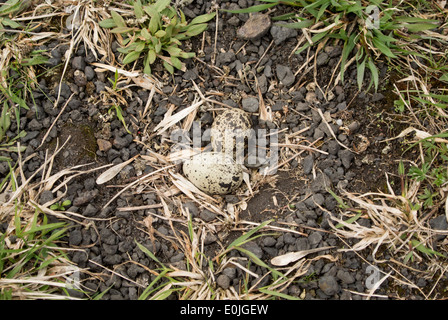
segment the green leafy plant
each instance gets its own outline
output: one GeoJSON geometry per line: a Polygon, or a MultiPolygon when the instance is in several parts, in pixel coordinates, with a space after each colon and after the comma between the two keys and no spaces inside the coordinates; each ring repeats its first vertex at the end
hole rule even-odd
{"type": "Polygon", "coordinates": [[[189,24],[186,20],[185,16],[181,10],[177,10],[170,5],[171,0],[159,0],[151,4],[143,5],[140,0],[136,0],[133,5],[135,19],[130,19],[126,20],[115,11],[111,11],[111,18],[101,21],[99,25],[104,28],[110,28],[112,33],[120,34],[119,40],[122,47],[117,50],[124,54],[123,64],[129,64],[144,56],[144,73],[151,74],[151,65],[159,58],[162,62],[164,67],[172,74],[175,68],[183,71],[186,68],[180,59],[187,59],[195,56],[194,52],[186,52],[180,48],[182,41],[200,34],[207,29],[207,22],[215,16],[215,13],[206,14],[196,17],[189,24]]]}
{"type": "Polygon", "coordinates": [[[377,90],[379,83],[379,72],[375,62],[381,55],[389,59],[398,58],[398,53],[405,54],[411,53],[404,50],[400,44],[400,39],[415,39],[417,32],[437,27],[437,21],[413,16],[399,16],[398,12],[392,2],[385,2],[377,0],[364,1],[334,0],[330,1],[326,0],[313,1],[309,0],[260,0],[266,3],[239,10],[227,10],[233,13],[247,13],[263,11],[278,5],[286,5],[298,10],[273,17],[274,21],[296,20],[296,22],[276,24],[284,27],[300,29],[315,26],[323,26],[319,29],[314,29],[309,40],[297,50],[297,54],[313,46],[324,43],[330,39],[342,41],[343,45],[342,56],[340,67],[340,80],[344,81],[344,74],[349,63],[356,62],[357,70],[357,82],[360,89],[362,87],[366,70],[370,70],[371,76],[370,86],[373,84],[377,90]],[[353,58],[349,60],[351,53],[353,58]]]}
{"type": "Polygon", "coordinates": [[[66,207],[71,205],[71,201],[67,199],[61,203],[61,202],[56,203],[51,206],[50,207],[51,210],[61,211],[65,211],[65,209],[66,207]]]}
{"type": "Polygon", "coordinates": [[[0,42],[11,38],[11,36],[8,36],[5,30],[11,28],[16,29],[23,27],[18,23],[11,19],[11,15],[12,16],[18,13],[24,9],[30,3],[22,0],[9,0],[0,6],[0,42]]]}

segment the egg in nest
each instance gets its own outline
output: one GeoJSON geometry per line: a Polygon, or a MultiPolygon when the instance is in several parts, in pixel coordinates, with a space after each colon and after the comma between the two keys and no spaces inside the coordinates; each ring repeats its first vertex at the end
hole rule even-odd
{"type": "Polygon", "coordinates": [[[230,157],[224,153],[212,152],[206,152],[195,155],[190,159],[183,162],[183,171],[186,177],[199,189],[209,194],[227,194],[235,191],[241,184],[243,180],[243,174],[242,167],[234,161],[232,157],[230,157]]]}
{"type": "Polygon", "coordinates": [[[249,115],[244,110],[236,108],[232,108],[225,111],[216,117],[211,127],[210,140],[211,138],[211,146],[215,152],[225,152],[229,154],[234,154],[235,148],[237,153],[241,153],[244,149],[246,144],[246,140],[250,138],[253,133],[251,129],[252,123],[249,115]]]}

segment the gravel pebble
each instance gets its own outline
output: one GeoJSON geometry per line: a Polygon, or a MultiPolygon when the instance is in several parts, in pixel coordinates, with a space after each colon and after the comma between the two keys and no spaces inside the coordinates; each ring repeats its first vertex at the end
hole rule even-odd
{"type": "Polygon", "coordinates": [[[329,296],[333,295],[339,291],[339,285],[335,277],[331,276],[322,276],[324,277],[320,277],[318,283],[319,287],[323,292],[325,294],[329,296]]]}
{"type": "Polygon", "coordinates": [[[279,80],[284,86],[288,87],[292,85],[295,81],[295,77],[293,73],[289,67],[281,65],[277,65],[276,72],[276,74],[279,80]]]}
{"type": "Polygon", "coordinates": [[[259,103],[258,99],[253,97],[249,97],[242,100],[242,106],[243,110],[250,113],[254,113],[258,112],[259,108],[259,103]]]}

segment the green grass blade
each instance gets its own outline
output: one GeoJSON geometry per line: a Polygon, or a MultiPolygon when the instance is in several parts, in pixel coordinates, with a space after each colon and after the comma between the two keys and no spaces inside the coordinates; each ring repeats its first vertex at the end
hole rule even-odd
{"type": "Polygon", "coordinates": [[[273,221],[274,220],[269,220],[262,223],[258,226],[251,230],[246,233],[233,241],[228,247],[228,249],[239,246],[240,245],[246,242],[252,235],[265,226],[273,221]]]}
{"type": "Polygon", "coordinates": [[[271,271],[273,275],[283,278],[286,278],[282,273],[273,268],[269,266],[257,257],[255,254],[248,250],[240,247],[236,247],[236,249],[248,256],[254,263],[271,271]]]}
{"type": "Polygon", "coordinates": [[[255,5],[251,7],[242,9],[232,10],[223,9],[222,11],[228,12],[231,13],[248,13],[259,12],[270,8],[278,4],[276,3],[267,3],[269,4],[265,4],[255,5]]]}

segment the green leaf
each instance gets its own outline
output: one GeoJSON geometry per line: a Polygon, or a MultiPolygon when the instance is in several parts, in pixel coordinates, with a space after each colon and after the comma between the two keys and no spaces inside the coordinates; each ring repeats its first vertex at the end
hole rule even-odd
{"type": "Polygon", "coordinates": [[[234,248],[245,254],[256,264],[260,266],[270,270],[274,275],[284,278],[285,276],[280,272],[275,269],[270,267],[256,256],[254,253],[246,249],[240,247],[236,247],[234,248]]]}
{"type": "Polygon", "coordinates": [[[227,248],[229,249],[233,247],[235,247],[241,245],[247,241],[252,235],[262,228],[274,220],[269,220],[262,223],[255,228],[246,233],[233,241],[227,248]]]}
{"type": "Polygon", "coordinates": [[[151,64],[149,61],[148,57],[146,57],[144,65],[144,69],[143,72],[148,75],[151,75],[151,68],[150,64],[151,64]]]}
{"type": "Polygon", "coordinates": [[[137,19],[141,19],[144,15],[144,13],[141,1],[140,0],[136,0],[134,3],[134,11],[137,19]]]}
{"type": "Polygon", "coordinates": [[[221,10],[225,12],[236,13],[248,13],[259,12],[270,8],[278,4],[279,3],[268,3],[270,4],[265,4],[255,5],[251,7],[242,9],[234,10],[223,10],[225,9],[221,10]]]}
{"type": "Polygon", "coordinates": [[[207,28],[207,24],[203,23],[205,24],[200,24],[189,26],[186,32],[185,33],[188,37],[192,37],[202,33],[207,28]]]}
{"type": "Polygon", "coordinates": [[[172,65],[171,66],[168,62],[164,61],[163,60],[163,65],[167,71],[171,74],[175,73],[174,72],[174,69],[172,65]]]}
{"type": "MultiPolygon", "coordinates": [[[[358,213],[354,216],[344,221],[345,223],[350,224],[354,222],[360,218],[358,217],[361,217],[363,213],[364,212],[360,212],[358,213]]],[[[345,224],[340,223],[336,225],[335,228],[338,229],[345,226],[343,225],[345,224]]]]}
{"type": "Polygon", "coordinates": [[[18,23],[8,18],[3,18],[2,23],[3,24],[6,26],[16,29],[17,28],[21,28],[21,25],[18,23]]]}
{"type": "Polygon", "coordinates": [[[137,42],[139,43],[136,43],[135,51],[139,52],[141,53],[145,48],[145,43],[141,41],[137,42]]]}
{"type": "Polygon", "coordinates": [[[154,35],[155,36],[158,38],[161,38],[165,36],[166,35],[166,31],[162,30],[158,30],[154,35]]]}
{"type": "Polygon", "coordinates": [[[126,55],[122,62],[124,64],[128,64],[135,61],[136,60],[140,57],[140,52],[134,51],[126,55]]]}
{"type": "Polygon", "coordinates": [[[181,62],[177,57],[173,56],[171,56],[171,63],[176,69],[181,70],[182,70],[183,67],[181,62]]]}
{"type": "Polygon", "coordinates": [[[149,29],[144,28],[142,30],[141,28],[140,35],[140,36],[144,38],[144,40],[149,41],[151,39],[151,35],[148,30],[149,29]]]}
{"type": "Polygon", "coordinates": [[[139,242],[135,241],[140,250],[141,250],[152,259],[159,264],[164,268],[166,267],[156,258],[156,257],[151,251],[141,244],[139,242]]]}
{"type": "Polygon", "coordinates": [[[15,12],[19,10],[21,5],[22,0],[7,0],[0,8],[0,15],[4,16],[15,12]]]}
{"type": "Polygon", "coordinates": [[[442,81],[448,82],[448,73],[445,73],[441,76],[440,76],[439,80],[442,81]]]}
{"type": "Polygon", "coordinates": [[[99,22],[99,26],[103,28],[113,28],[117,26],[115,22],[112,18],[108,18],[110,19],[106,19],[99,22]]]}
{"type": "Polygon", "coordinates": [[[68,200],[63,201],[62,206],[66,207],[64,206],[70,206],[71,205],[71,201],[67,199],[68,200]]]}
{"type": "Polygon", "coordinates": [[[193,52],[187,52],[189,53],[182,51],[179,55],[180,58],[187,59],[195,57],[195,53],[193,52]]]}
{"type": "Polygon", "coordinates": [[[152,49],[150,49],[147,54],[148,63],[151,64],[153,64],[156,59],[156,54],[154,50],[152,49]]]}
{"type": "Polygon", "coordinates": [[[115,27],[117,28],[113,28],[110,32],[112,33],[116,33],[123,34],[128,33],[134,31],[134,28],[128,27],[115,27]]]}
{"type": "Polygon", "coordinates": [[[382,53],[391,58],[396,58],[398,57],[394,54],[392,52],[389,47],[382,42],[377,39],[378,38],[373,38],[372,41],[375,47],[381,51],[382,53]]]}
{"type": "Polygon", "coordinates": [[[311,20],[301,20],[303,21],[292,23],[275,23],[274,25],[283,27],[288,28],[298,29],[307,28],[313,25],[315,23],[311,20]]]}
{"type": "Polygon", "coordinates": [[[363,59],[363,61],[357,65],[357,80],[358,88],[361,89],[362,87],[363,82],[364,78],[365,70],[365,65],[366,59],[363,59]]]}
{"type": "Polygon", "coordinates": [[[342,53],[341,64],[341,82],[345,81],[344,80],[345,65],[347,61],[349,55],[353,49],[355,45],[354,38],[355,40],[356,35],[354,34],[352,34],[345,42],[342,53]]]}
{"type": "Polygon", "coordinates": [[[214,18],[216,14],[216,12],[212,12],[214,13],[205,14],[194,18],[190,23],[190,25],[199,24],[207,22],[214,18]]]}
{"type": "Polygon", "coordinates": [[[446,257],[444,255],[438,252],[428,248],[425,246],[419,241],[415,239],[412,239],[411,242],[412,246],[419,251],[426,254],[431,255],[437,255],[442,257],[446,257]]]}
{"type": "Polygon", "coordinates": [[[169,43],[178,45],[179,46],[183,45],[182,44],[182,42],[176,38],[171,37],[169,40],[169,43]]]}
{"type": "Polygon", "coordinates": [[[159,39],[158,38],[154,46],[155,51],[158,55],[160,53],[162,49],[162,45],[159,39]]]}
{"type": "Polygon", "coordinates": [[[371,59],[368,59],[368,67],[371,72],[373,83],[374,81],[375,89],[379,88],[378,87],[379,81],[379,76],[377,67],[375,65],[371,59]]]}
{"type": "Polygon", "coordinates": [[[169,46],[163,49],[170,54],[172,56],[179,56],[182,51],[180,48],[173,46],[169,46]]]}
{"type": "Polygon", "coordinates": [[[144,6],[143,9],[150,17],[159,16],[159,14],[156,9],[155,9],[153,5],[146,5],[148,6],[144,6]]]}
{"type": "Polygon", "coordinates": [[[170,5],[171,0],[159,0],[155,2],[153,6],[154,6],[155,10],[160,13],[161,12],[165,9],[170,5]]]}
{"type": "Polygon", "coordinates": [[[149,31],[154,35],[160,28],[160,16],[158,14],[152,17],[151,16],[150,22],[148,26],[149,31]]]}
{"type": "Polygon", "coordinates": [[[117,26],[118,27],[127,27],[127,26],[124,20],[117,12],[113,11],[111,11],[111,15],[113,20],[117,26]]]}
{"type": "Polygon", "coordinates": [[[418,23],[414,24],[405,24],[402,26],[406,28],[411,32],[418,32],[432,29],[437,28],[437,25],[432,23],[418,23]]]}

